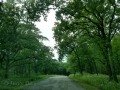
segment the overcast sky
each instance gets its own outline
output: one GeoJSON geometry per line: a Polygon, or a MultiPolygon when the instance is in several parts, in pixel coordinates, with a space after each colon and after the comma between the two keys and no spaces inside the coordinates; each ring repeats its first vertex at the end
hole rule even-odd
{"type": "MultiPolygon", "coordinates": [[[[48,14],[47,21],[44,21],[44,19],[42,17],[40,22],[36,22],[36,26],[39,28],[42,33],[41,34],[49,39],[49,41],[44,41],[44,44],[47,46],[49,46],[53,48],[54,49],[55,44],[55,40],[53,38],[53,33],[52,29],[54,26],[54,22],[56,21],[55,16],[55,11],[54,10],[50,10],[50,13],[48,14]]],[[[58,57],[57,51],[55,49],[53,52],[55,56],[55,59],[59,58],[58,57]]]]}

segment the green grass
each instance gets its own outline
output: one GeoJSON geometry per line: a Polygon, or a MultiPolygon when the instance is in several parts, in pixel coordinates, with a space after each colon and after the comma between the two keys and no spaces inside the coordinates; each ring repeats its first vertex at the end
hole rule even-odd
{"type": "MultiPolygon", "coordinates": [[[[72,73],[69,77],[73,80],[79,83],[80,83],[81,87],[82,86],[87,90],[120,90],[120,83],[110,82],[109,83],[108,76],[104,75],[99,74],[101,75],[92,74],[94,75],[88,74],[84,74],[82,77],[80,74],[76,74],[75,77],[72,73]]],[[[118,77],[119,78],[120,80],[120,77],[118,77]]]]}
{"type": "Polygon", "coordinates": [[[53,75],[39,75],[35,76],[23,77],[12,77],[8,79],[4,79],[0,80],[0,90],[19,90],[34,83],[48,78],[52,76],[53,75]]]}

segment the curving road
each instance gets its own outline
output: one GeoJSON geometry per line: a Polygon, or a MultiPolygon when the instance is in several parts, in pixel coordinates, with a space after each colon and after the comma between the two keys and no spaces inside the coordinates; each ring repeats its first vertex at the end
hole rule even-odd
{"type": "Polygon", "coordinates": [[[53,76],[55,77],[51,77],[45,80],[34,84],[28,87],[27,87],[24,89],[22,90],[85,90],[77,84],[73,82],[66,76],[53,76]]]}

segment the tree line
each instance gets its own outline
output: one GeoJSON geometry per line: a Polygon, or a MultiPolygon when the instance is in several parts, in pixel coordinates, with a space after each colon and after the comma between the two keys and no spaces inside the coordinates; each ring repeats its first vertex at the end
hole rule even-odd
{"type": "Polygon", "coordinates": [[[42,0],[7,0],[5,3],[4,1],[0,2],[0,77],[3,78],[9,78],[10,75],[16,76],[14,75],[21,76],[28,76],[32,74],[61,74],[65,73],[64,65],[63,64],[56,61],[53,57],[52,49],[49,47],[44,45],[43,42],[44,40],[48,40],[46,37],[42,36],[40,31],[36,26],[34,23],[37,21],[40,21],[40,17],[42,16],[46,19],[48,11],[50,10],[49,6],[54,4],[55,2],[52,0],[46,1],[42,0]]]}
{"type": "Polygon", "coordinates": [[[95,73],[99,74],[100,73],[105,74],[109,76],[109,80],[112,81],[112,80],[118,82],[118,80],[117,76],[120,72],[119,67],[120,63],[120,56],[119,58],[120,50],[119,42],[120,38],[119,32],[120,24],[120,4],[119,0],[67,0],[63,0],[64,2],[65,3],[61,4],[57,10],[56,15],[57,21],[54,28],[53,27],[54,35],[55,39],[57,43],[56,46],[59,52],[59,56],[60,61],[63,57],[67,57],[68,61],[68,70],[72,72],[72,73],[79,72],[83,75],[83,72],[88,72],[92,74],[95,73]]]}
{"type": "Polygon", "coordinates": [[[120,22],[119,24],[120,18],[120,4],[119,0],[96,0],[98,1],[92,0],[57,0],[59,1],[53,0],[7,0],[6,2],[2,1],[4,2],[0,2],[0,76],[6,78],[10,75],[29,75],[34,73],[45,74],[61,74],[66,73],[65,69],[67,66],[68,71],[74,73],[79,72],[83,75],[83,72],[88,72],[92,74],[95,73],[99,74],[100,73],[108,75],[110,81],[114,81],[118,82],[117,76],[120,72],[120,48],[119,44],[120,36],[119,30],[120,22]],[[56,42],[56,47],[59,53],[59,60],[62,60],[63,57],[67,57],[67,65],[57,61],[52,58],[53,56],[51,48],[44,45],[42,40],[47,40],[47,38],[41,35],[39,29],[33,24],[37,21],[40,21],[40,17],[43,16],[45,20],[50,9],[56,9],[56,17],[57,21],[53,29],[56,42]]]}

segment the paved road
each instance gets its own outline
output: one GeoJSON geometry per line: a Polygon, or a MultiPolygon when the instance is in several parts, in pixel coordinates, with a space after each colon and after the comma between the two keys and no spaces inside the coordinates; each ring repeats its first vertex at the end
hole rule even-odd
{"type": "Polygon", "coordinates": [[[85,90],[77,84],[73,82],[66,76],[54,76],[56,77],[51,77],[45,80],[34,84],[22,90],[85,90]]]}

